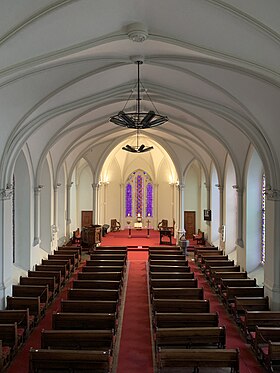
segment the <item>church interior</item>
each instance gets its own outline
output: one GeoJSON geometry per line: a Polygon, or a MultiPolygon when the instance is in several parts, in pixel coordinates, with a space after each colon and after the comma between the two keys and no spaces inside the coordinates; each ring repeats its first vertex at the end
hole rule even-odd
{"type": "Polygon", "coordinates": [[[93,240],[93,247],[102,246],[113,232],[116,244],[118,235],[139,248],[142,243],[134,243],[138,234],[148,240],[157,235],[158,246],[165,233],[173,246],[205,244],[219,249],[263,289],[272,311],[280,311],[280,133],[278,124],[280,115],[280,28],[279,24],[280,4],[277,0],[260,1],[250,0],[205,0],[141,1],[41,0],[5,1],[1,5],[0,21],[0,215],[1,311],[7,308],[7,297],[13,296],[13,286],[56,250],[70,242],[76,231],[78,243],[87,233],[86,227],[98,227],[98,235],[93,240]]]}

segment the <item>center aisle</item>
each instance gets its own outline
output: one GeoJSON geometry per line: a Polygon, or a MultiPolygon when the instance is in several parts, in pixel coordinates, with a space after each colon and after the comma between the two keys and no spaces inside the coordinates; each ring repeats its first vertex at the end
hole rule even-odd
{"type": "Polygon", "coordinates": [[[128,262],[129,260],[127,286],[121,338],[118,359],[117,373],[126,373],[130,372],[137,373],[153,373],[153,364],[152,347],[150,323],[149,312],[149,305],[147,283],[146,261],[149,253],[142,251],[143,252],[135,251],[133,252],[128,252],[128,262]]]}

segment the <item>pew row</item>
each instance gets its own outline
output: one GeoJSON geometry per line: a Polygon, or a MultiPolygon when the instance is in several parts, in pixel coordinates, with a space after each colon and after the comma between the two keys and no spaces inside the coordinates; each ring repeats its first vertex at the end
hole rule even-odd
{"type": "Polygon", "coordinates": [[[90,372],[107,373],[111,371],[110,355],[110,351],[98,351],[76,350],[63,350],[41,349],[35,349],[31,348],[29,354],[29,373],[45,372],[54,371],[54,372],[67,371],[74,373],[83,371],[84,372],[90,372]]]}
{"type": "Polygon", "coordinates": [[[200,367],[206,367],[213,368],[213,372],[215,368],[221,368],[230,367],[234,373],[239,373],[239,349],[159,349],[158,356],[158,361],[159,373],[166,373],[170,372],[170,368],[179,367],[183,368],[192,367],[194,373],[198,373],[200,367]]]}
{"type": "Polygon", "coordinates": [[[163,328],[156,328],[155,334],[155,338],[156,352],[161,348],[205,348],[211,347],[220,348],[225,348],[226,344],[226,330],[224,326],[218,326],[216,327],[203,327],[195,328],[197,327],[163,328]]]}

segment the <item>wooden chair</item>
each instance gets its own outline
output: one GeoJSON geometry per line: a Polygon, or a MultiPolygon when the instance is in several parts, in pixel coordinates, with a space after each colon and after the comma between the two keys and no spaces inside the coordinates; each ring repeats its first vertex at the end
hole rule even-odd
{"type": "Polygon", "coordinates": [[[161,229],[166,230],[168,229],[168,220],[164,219],[162,219],[158,224],[158,229],[161,230],[161,229]]]}
{"type": "Polygon", "coordinates": [[[110,231],[112,232],[119,231],[121,227],[120,222],[117,221],[117,219],[111,219],[111,224],[110,231]]]}

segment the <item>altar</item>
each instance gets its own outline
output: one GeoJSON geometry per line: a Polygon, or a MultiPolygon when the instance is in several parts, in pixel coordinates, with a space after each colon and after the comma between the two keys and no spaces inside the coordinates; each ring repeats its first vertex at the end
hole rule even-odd
{"type": "Polygon", "coordinates": [[[133,237],[136,238],[138,232],[139,234],[140,232],[148,238],[150,237],[150,230],[153,229],[152,227],[148,226],[147,227],[145,226],[134,228],[136,227],[127,226],[129,227],[125,227],[128,229],[128,237],[131,238],[133,237]]]}

